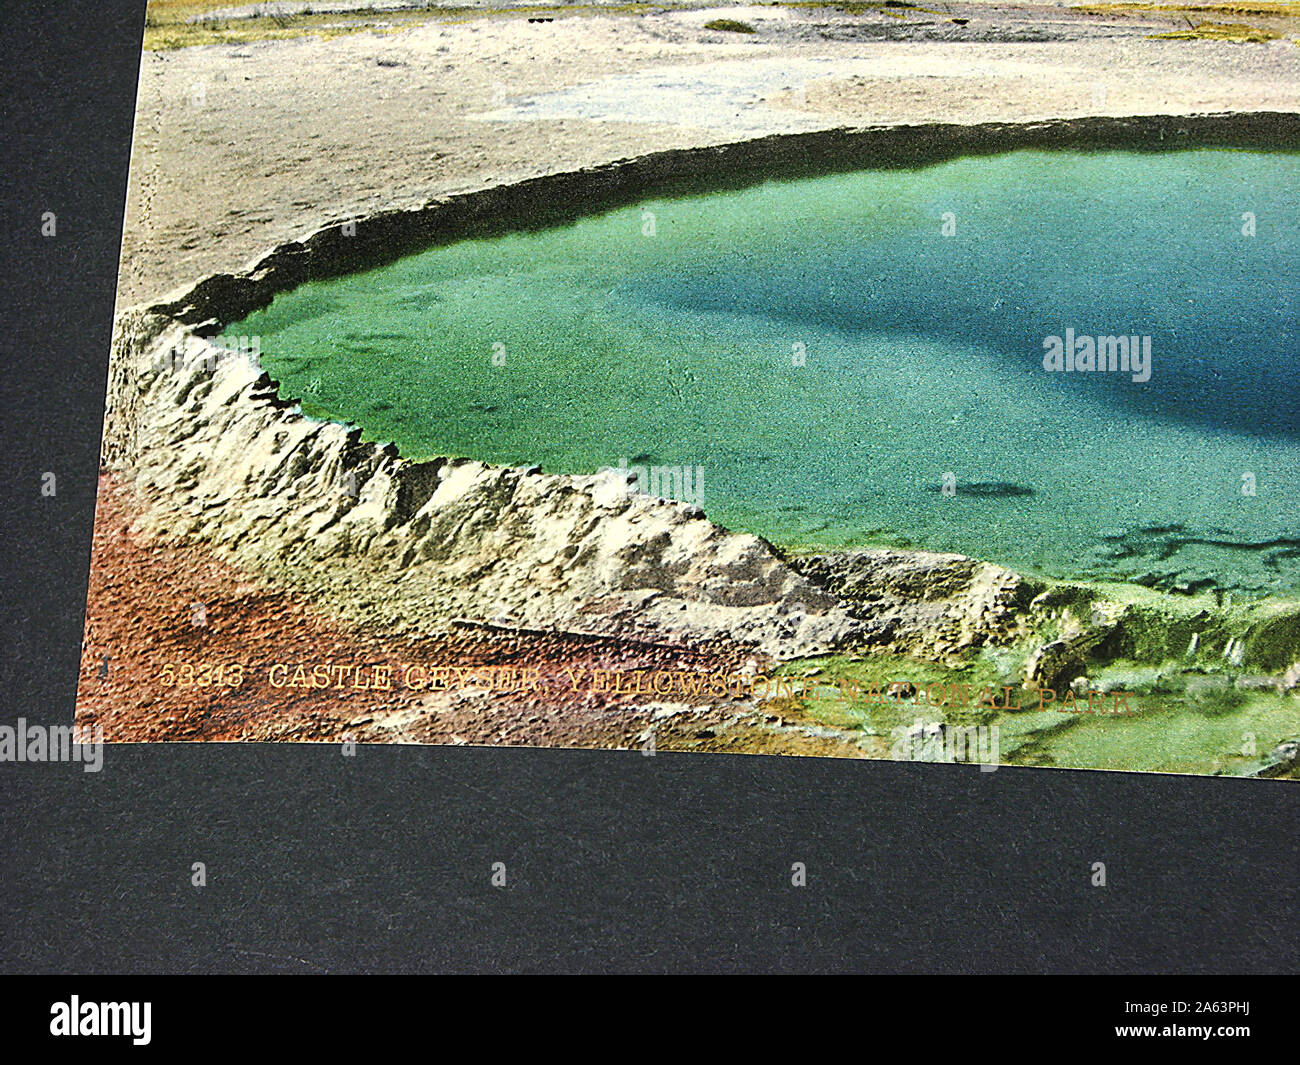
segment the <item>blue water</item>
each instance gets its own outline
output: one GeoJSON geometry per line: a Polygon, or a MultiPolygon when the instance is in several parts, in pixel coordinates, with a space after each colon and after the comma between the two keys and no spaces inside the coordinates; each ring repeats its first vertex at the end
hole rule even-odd
{"type": "Polygon", "coordinates": [[[1254,592],[1296,590],[1300,552],[1300,391],[1293,386],[1300,335],[1300,186],[1297,154],[1205,150],[1154,154],[1026,152],[954,161],[911,171],[869,171],[640,204],[553,229],[436,248],[377,270],[299,288],[228,331],[261,335],[266,366],[309,414],[354,422],[413,457],[448,453],[577,473],[621,464],[702,469],[704,508],[712,518],[797,548],[888,542],[959,551],[1042,573],[1213,583],[1254,592]],[[1044,339],[1077,334],[1150,337],[1151,374],[1045,371],[1044,339]]]}

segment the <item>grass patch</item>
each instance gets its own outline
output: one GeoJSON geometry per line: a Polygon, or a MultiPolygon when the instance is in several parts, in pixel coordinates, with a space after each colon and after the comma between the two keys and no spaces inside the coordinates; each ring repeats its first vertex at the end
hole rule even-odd
{"type": "MultiPolygon", "coordinates": [[[[147,51],[166,51],[189,47],[219,44],[241,44],[290,39],[310,35],[330,37],[371,29],[380,14],[364,12],[355,17],[342,14],[322,14],[308,13],[292,16],[278,16],[256,12],[249,18],[217,18],[212,12],[238,5],[237,0],[150,0],[146,10],[143,49],[147,51]]],[[[422,12],[406,12],[409,21],[422,21],[430,16],[422,12]]],[[[387,21],[393,21],[396,16],[384,16],[387,21]]]]}
{"type": "Polygon", "coordinates": [[[1121,13],[1128,14],[1169,13],[1182,14],[1281,17],[1300,17],[1300,2],[1289,2],[1236,3],[1226,3],[1202,6],[1191,6],[1176,4],[1117,3],[1078,5],[1074,9],[1086,13],[1101,14],[1121,13]]]}
{"type": "Polygon", "coordinates": [[[1202,22],[1190,29],[1150,35],[1148,39],[1181,40],[1213,40],[1252,43],[1260,43],[1280,38],[1281,34],[1267,29],[1241,24],[1231,24],[1208,22],[1202,22]]]}
{"type": "Polygon", "coordinates": [[[363,32],[394,33],[430,22],[453,23],[492,18],[612,15],[634,15],[661,8],[649,3],[627,3],[608,7],[586,4],[555,8],[521,7],[483,8],[427,5],[423,8],[395,11],[375,11],[360,7],[352,12],[312,13],[309,7],[300,15],[284,16],[256,13],[246,18],[218,18],[211,13],[238,5],[238,0],[150,0],[146,11],[143,47],[145,51],[165,51],[205,45],[254,43],[312,36],[327,39],[363,32]]]}
{"type": "Polygon", "coordinates": [[[1300,699],[1292,695],[1236,690],[1227,677],[1179,672],[1172,662],[1159,667],[1121,661],[1096,671],[1094,679],[1108,690],[1126,690],[1129,714],[1111,716],[1086,713],[1086,698],[1074,713],[1037,705],[1035,694],[1017,689],[1009,693],[1018,710],[1001,711],[978,706],[975,695],[987,687],[1000,699],[1008,677],[996,654],[985,651],[972,655],[964,668],[952,669],[930,662],[899,656],[832,655],[786,663],[774,674],[815,686],[808,693],[763,701],[764,711],[783,715],[787,723],[815,725],[874,736],[888,746],[917,720],[959,726],[997,724],[1001,759],[1004,764],[1135,771],[1237,775],[1254,770],[1277,743],[1300,735],[1300,699]],[[910,698],[896,699],[886,695],[891,682],[908,680],[918,692],[910,698]],[[948,705],[927,704],[923,696],[932,684],[935,696],[948,705]],[[964,686],[971,699],[960,697],[953,685],[964,686]],[[819,671],[814,677],[804,677],[812,667],[819,671]]]}
{"type": "Polygon", "coordinates": [[[740,21],[722,18],[724,19],[714,19],[704,23],[704,29],[717,31],[752,34],[756,32],[755,28],[751,25],[740,21]]]}
{"type": "Polygon", "coordinates": [[[1148,39],[1179,40],[1216,40],[1249,43],[1261,43],[1281,38],[1286,35],[1275,27],[1290,25],[1285,20],[1300,18],[1300,0],[1282,0],[1282,2],[1229,2],[1197,7],[1180,4],[1113,3],[1077,5],[1074,9],[1083,13],[1101,16],[1181,16],[1188,28],[1148,35],[1148,39]],[[1238,22],[1216,21],[1206,16],[1228,16],[1263,20],[1265,24],[1238,22]]]}
{"type": "MultiPolygon", "coordinates": [[[[894,655],[831,655],[788,662],[774,670],[772,675],[808,685],[811,690],[779,701],[784,714],[817,724],[844,729],[856,728],[887,736],[892,728],[909,725],[918,717],[964,724],[981,723],[993,716],[993,711],[976,704],[979,692],[985,688],[999,688],[1006,681],[991,658],[973,653],[967,665],[956,669],[932,662],[894,655]],[[953,697],[952,704],[941,709],[926,703],[922,694],[927,687],[954,683],[966,685],[972,697],[969,703],[953,697]],[[892,684],[906,681],[914,687],[911,695],[896,697],[889,692],[892,684]],[[814,677],[803,677],[811,666],[819,671],[814,677]]],[[[777,700],[768,700],[763,705],[770,712],[777,700]]]]}

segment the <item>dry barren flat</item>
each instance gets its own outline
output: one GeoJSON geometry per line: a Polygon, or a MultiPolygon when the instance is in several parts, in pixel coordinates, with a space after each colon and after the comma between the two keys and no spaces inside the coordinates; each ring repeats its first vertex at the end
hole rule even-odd
{"type": "Polygon", "coordinates": [[[267,741],[559,746],[681,750],[881,757],[887,750],[883,739],[818,725],[790,699],[720,698],[708,695],[704,678],[735,676],[754,661],[740,648],[670,647],[602,638],[464,627],[449,634],[395,638],[330,617],[301,596],[269,585],[217,559],[203,544],[152,541],[131,528],[132,491],[104,474],[99,487],[94,548],[77,713],[79,724],[100,728],[110,742],[191,741],[267,741]],[[686,694],[682,680],[698,683],[705,694],[686,694]]]}
{"type": "MultiPolygon", "coordinates": [[[[1049,6],[942,3],[933,8],[905,8],[895,4],[830,6],[800,4],[725,8],[560,8],[540,14],[539,9],[450,11],[412,23],[354,25],[342,36],[318,20],[300,36],[145,52],[143,56],[118,306],[140,303],[214,271],[237,269],[256,254],[329,221],[422,202],[439,194],[586,166],[656,150],[726,142],[775,132],[882,123],[1007,121],[1084,115],[1295,109],[1300,97],[1300,55],[1290,17],[1254,19],[1275,37],[1257,42],[1158,38],[1205,21],[1182,10],[1135,12],[1132,4],[1087,10],[1049,6]],[[754,32],[708,28],[723,15],[754,32]]],[[[1208,15],[1230,25],[1240,15],[1208,15]]]]}

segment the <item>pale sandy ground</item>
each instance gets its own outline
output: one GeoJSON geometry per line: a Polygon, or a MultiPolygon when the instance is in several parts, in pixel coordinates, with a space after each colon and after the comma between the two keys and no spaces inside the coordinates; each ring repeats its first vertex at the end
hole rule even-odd
{"type": "Polygon", "coordinates": [[[756,34],[723,34],[702,28],[718,11],[682,10],[640,15],[561,16],[548,23],[529,23],[522,14],[425,25],[401,31],[146,53],[143,59],[118,306],[139,303],[212,272],[237,270],[260,252],[328,222],[388,207],[420,204],[435,195],[672,148],[731,141],[773,132],[883,123],[1036,119],[1084,115],[1295,109],[1300,105],[1300,49],[1290,38],[1259,44],[1145,39],[1147,34],[1187,26],[1175,16],[1088,16],[1064,7],[942,3],[930,12],[846,14],[827,9],[744,8],[724,13],[753,22],[756,34]]]}

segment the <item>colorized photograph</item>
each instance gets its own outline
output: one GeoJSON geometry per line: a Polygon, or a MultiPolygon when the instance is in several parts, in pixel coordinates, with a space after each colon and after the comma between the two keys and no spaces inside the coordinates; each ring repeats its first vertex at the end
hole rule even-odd
{"type": "Polygon", "coordinates": [[[151,0],[147,6],[108,379],[76,725],[111,742],[395,743],[705,752],[1296,779],[1300,776],[1300,2],[1072,3],[933,2],[429,3],[412,0],[151,0]]]}

